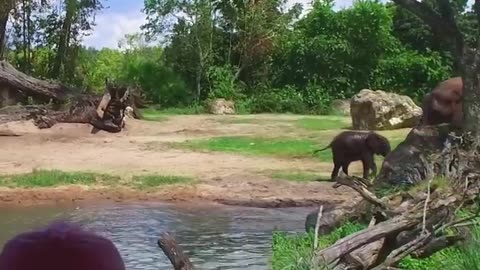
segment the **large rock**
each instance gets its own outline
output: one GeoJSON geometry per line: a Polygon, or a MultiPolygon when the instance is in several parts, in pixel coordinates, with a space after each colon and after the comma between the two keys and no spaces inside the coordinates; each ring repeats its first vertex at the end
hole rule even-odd
{"type": "Polygon", "coordinates": [[[350,100],[348,99],[338,99],[332,101],[332,105],[331,106],[333,110],[340,113],[344,115],[350,115],[350,100]]]}
{"type": "Polygon", "coordinates": [[[408,128],[416,126],[422,115],[422,109],[414,103],[412,99],[407,96],[387,92],[380,90],[375,91],[367,89],[363,89],[351,98],[350,108],[350,112],[352,119],[352,128],[356,130],[389,130],[403,128],[408,128]]]}
{"type": "Polygon", "coordinates": [[[228,101],[222,98],[218,98],[220,99],[215,99],[210,102],[209,105],[209,112],[213,114],[219,115],[230,114],[235,114],[235,106],[233,101],[228,101]]]}

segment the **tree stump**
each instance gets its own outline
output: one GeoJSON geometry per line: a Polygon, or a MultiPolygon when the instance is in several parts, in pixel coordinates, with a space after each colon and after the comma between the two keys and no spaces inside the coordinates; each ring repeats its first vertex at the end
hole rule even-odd
{"type": "Polygon", "coordinates": [[[436,173],[433,157],[437,156],[442,153],[445,149],[448,138],[454,138],[449,135],[452,131],[451,125],[446,124],[435,126],[420,126],[412,129],[404,141],[397,146],[393,151],[386,156],[383,162],[379,173],[374,181],[374,186],[391,185],[411,185],[433,177],[436,173]]]}

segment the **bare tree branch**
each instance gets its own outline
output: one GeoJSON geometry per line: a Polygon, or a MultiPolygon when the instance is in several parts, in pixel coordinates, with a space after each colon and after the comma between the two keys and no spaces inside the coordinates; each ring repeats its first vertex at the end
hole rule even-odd
{"type": "Polygon", "coordinates": [[[318,236],[320,221],[322,217],[323,213],[323,205],[321,205],[318,212],[316,223],[315,231],[314,246],[314,252],[317,249],[318,245],[318,236]]]}
{"type": "Polygon", "coordinates": [[[363,198],[374,205],[379,207],[383,209],[388,209],[389,207],[380,199],[376,197],[373,193],[368,190],[366,186],[360,179],[360,178],[353,176],[338,176],[336,179],[336,184],[337,186],[342,185],[347,186],[353,189],[359,193],[363,198]]]}
{"type": "Polygon", "coordinates": [[[161,234],[160,238],[158,241],[158,245],[169,259],[173,266],[175,270],[193,270],[195,269],[193,265],[178,244],[173,236],[166,232],[161,234]]]}
{"type": "Polygon", "coordinates": [[[333,245],[317,252],[316,256],[317,262],[316,260],[317,265],[330,264],[339,258],[344,256],[354,250],[360,247],[385,237],[391,234],[395,234],[413,227],[419,223],[419,220],[414,218],[406,218],[401,216],[399,217],[390,219],[375,226],[363,230],[348,236],[338,241],[333,245]]]}

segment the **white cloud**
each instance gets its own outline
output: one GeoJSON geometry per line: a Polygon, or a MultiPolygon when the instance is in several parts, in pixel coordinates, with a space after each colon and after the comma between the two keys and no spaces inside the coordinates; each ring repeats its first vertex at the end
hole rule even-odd
{"type": "Polygon", "coordinates": [[[96,24],[92,33],[88,36],[84,38],[84,45],[99,48],[105,47],[112,48],[117,48],[119,42],[126,34],[130,34],[140,32],[140,26],[146,22],[146,17],[140,10],[136,11],[133,10],[126,13],[112,12],[107,12],[97,15],[95,22],[96,24]]]}
{"type": "MultiPolygon", "coordinates": [[[[92,32],[89,36],[85,37],[83,43],[84,45],[94,47],[99,49],[104,47],[113,48],[117,48],[119,41],[127,34],[140,32],[140,26],[146,22],[146,15],[139,10],[132,10],[126,13],[120,12],[113,12],[107,9],[103,11],[103,13],[97,15],[95,21],[96,24],[92,32]]],[[[296,3],[302,3],[304,10],[310,7],[311,0],[289,0],[287,3],[287,8],[291,7],[296,3]]],[[[350,0],[341,0],[344,1],[352,1],[350,0]]],[[[53,2],[57,0],[49,0],[53,2]]]]}

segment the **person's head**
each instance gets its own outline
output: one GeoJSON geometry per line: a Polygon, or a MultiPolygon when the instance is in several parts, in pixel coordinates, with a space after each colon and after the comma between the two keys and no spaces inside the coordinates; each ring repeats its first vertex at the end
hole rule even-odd
{"type": "Polygon", "coordinates": [[[86,231],[75,225],[59,222],[51,225],[44,230],[24,233],[18,235],[5,244],[3,250],[0,254],[0,270],[68,270],[125,270],[125,265],[117,249],[111,241],[101,236],[86,231]]]}

